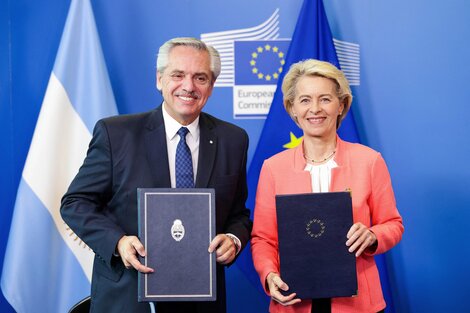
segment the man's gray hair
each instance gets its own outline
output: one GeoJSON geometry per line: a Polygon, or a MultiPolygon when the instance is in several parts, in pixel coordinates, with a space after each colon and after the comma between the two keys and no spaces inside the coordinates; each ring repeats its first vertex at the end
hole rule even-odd
{"type": "Polygon", "coordinates": [[[217,50],[213,47],[204,43],[204,42],[198,39],[190,37],[180,37],[171,39],[166,42],[160,47],[157,57],[157,72],[163,73],[167,66],[168,66],[169,54],[172,49],[177,46],[188,46],[198,50],[205,51],[209,52],[210,58],[210,66],[213,76],[213,81],[215,81],[219,75],[221,71],[221,63],[220,56],[217,50]]]}

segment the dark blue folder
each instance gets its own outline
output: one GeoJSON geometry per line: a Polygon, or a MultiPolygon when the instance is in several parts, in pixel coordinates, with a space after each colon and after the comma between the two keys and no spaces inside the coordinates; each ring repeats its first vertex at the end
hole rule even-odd
{"type": "Polygon", "coordinates": [[[211,240],[215,237],[215,194],[214,189],[138,188],[139,237],[147,252],[147,257],[141,259],[142,263],[154,269],[155,273],[147,274],[138,273],[139,284],[138,301],[216,301],[216,268],[215,255],[207,252],[211,240]]]}
{"type": "Polygon", "coordinates": [[[357,294],[356,258],[353,253],[348,252],[348,248],[345,244],[347,232],[353,224],[351,196],[349,192],[332,192],[328,193],[314,193],[276,196],[277,219],[279,240],[280,270],[281,278],[289,285],[290,289],[286,294],[296,292],[299,299],[310,299],[340,297],[349,297],[357,294]]]}

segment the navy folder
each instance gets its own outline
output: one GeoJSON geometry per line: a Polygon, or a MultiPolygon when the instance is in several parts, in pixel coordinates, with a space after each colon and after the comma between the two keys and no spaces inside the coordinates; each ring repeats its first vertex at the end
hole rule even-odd
{"type": "Polygon", "coordinates": [[[345,244],[347,239],[346,235],[353,223],[352,212],[352,200],[349,192],[331,192],[327,193],[314,193],[276,196],[276,204],[279,244],[280,270],[281,279],[289,285],[289,292],[282,292],[286,295],[296,291],[298,299],[310,299],[340,297],[349,297],[357,294],[356,260],[354,253],[348,252],[348,248],[345,244]]]}
{"type": "Polygon", "coordinates": [[[146,274],[138,273],[139,286],[138,291],[138,301],[216,301],[216,263],[214,253],[209,253],[208,248],[211,241],[215,236],[215,189],[143,188],[138,188],[138,205],[139,237],[146,249],[147,256],[140,259],[143,264],[154,269],[154,273],[146,274]]]}

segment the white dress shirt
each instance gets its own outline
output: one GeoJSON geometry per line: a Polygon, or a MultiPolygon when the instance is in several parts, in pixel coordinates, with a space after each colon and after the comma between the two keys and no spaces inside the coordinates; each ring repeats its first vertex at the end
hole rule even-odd
{"type": "Polygon", "coordinates": [[[305,171],[309,171],[311,175],[312,188],[312,192],[328,192],[331,181],[331,170],[337,167],[337,165],[333,158],[325,163],[319,165],[315,165],[308,163],[306,164],[305,171]]]}
{"type": "MultiPolygon", "coordinates": [[[[197,167],[198,163],[200,135],[199,120],[199,115],[190,125],[182,125],[166,112],[165,102],[162,107],[163,118],[164,122],[166,137],[167,149],[169,166],[171,187],[174,188],[176,187],[175,161],[176,157],[176,151],[180,138],[177,132],[181,127],[185,127],[190,131],[186,136],[186,142],[191,152],[192,158],[194,184],[196,181],[197,167]]],[[[233,240],[236,248],[237,255],[241,248],[241,242],[238,237],[230,233],[225,234],[233,240]]]]}
{"type": "Polygon", "coordinates": [[[193,176],[194,182],[196,181],[197,167],[198,163],[199,147],[200,134],[199,123],[199,115],[190,125],[183,125],[178,122],[168,114],[165,108],[165,103],[162,110],[164,123],[165,127],[167,147],[169,166],[171,187],[176,188],[175,161],[176,151],[180,138],[177,132],[181,127],[185,127],[190,131],[186,136],[186,142],[191,152],[193,168],[193,176]]]}

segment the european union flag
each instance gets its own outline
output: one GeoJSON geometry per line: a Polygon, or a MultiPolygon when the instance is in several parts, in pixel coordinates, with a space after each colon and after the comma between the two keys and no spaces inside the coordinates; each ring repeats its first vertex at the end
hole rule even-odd
{"type": "MultiPolygon", "coordinates": [[[[254,207],[254,199],[260,170],[264,160],[285,149],[295,146],[302,134],[302,132],[292,120],[285,110],[283,104],[283,97],[281,89],[282,80],[289,67],[294,63],[311,58],[330,62],[340,68],[327,18],[324,9],[322,0],[305,0],[301,9],[296,26],[285,61],[284,68],[278,81],[277,87],[271,107],[259,140],[258,145],[248,171],[249,197],[249,207],[254,207]]],[[[358,137],[353,117],[352,111],[349,111],[339,130],[341,138],[353,142],[358,142],[358,137]]]]}
{"type": "Polygon", "coordinates": [[[234,41],[235,67],[235,85],[277,85],[282,72],[290,40],[260,40],[258,41],[234,41]]]}
{"type": "MultiPolygon", "coordinates": [[[[271,107],[259,140],[258,145],[248,171],[248,179],[249,193],[248,206],[254,208],[254,199],[260,170],[264,160],[277,153],[287,148],[293,147],[299,142],[302,132],[286,112],[283,105],[283,96],[281,90],[282,80],[289,67],[294,63],[311,58],[329,62],[340,68],[327,18],[324,9],[322,0],[305,0],[301,9],[296,26],[285,61],[284,70],[279,78],[277,87],[271,107]]],[[[352,111],[349,111],[339,130],[341,138],[353,142],[358,142],[358,137],[353,117],[352,111]]]]}

